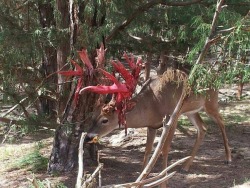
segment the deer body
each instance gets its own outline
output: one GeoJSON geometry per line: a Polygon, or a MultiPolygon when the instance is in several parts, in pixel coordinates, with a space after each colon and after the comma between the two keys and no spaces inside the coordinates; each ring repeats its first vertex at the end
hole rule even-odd
{"type": "MultiPolygon", "coordinates": [[[[134,98],[132,98],[130,102],[135,103],[134,108],[126,113],[126,122],[128,128],[137,128],[148,127],[147,141],[144,158],[143,167],[146,165],[153,146],[154,139],[156,134],[156,130],[162,126],[162,119],[166,114],[168,118],[172,114],[181,95],[183,86],[182,82],[179,82],[180,76],[185,75],[181,71],[179,76],[174,75],[172,79],[169,79],[167,73],[151,79],[134,98]]],[[[181,114],[186,115],[192,123],[197,129],[197,137],[191,154],[191,158],[185,163],[183,169],[187,171],[191,165],[197,151],[205,135],[206,127],[198,112],[204,110],[218,125],[222,133],[226,154],[226,161],[232,161],[224,124],[218,110],[218,92],[214,90],[208,90],[205,95],[196,95],[192,93],[185,99],[181,110],[181,114]]],[[[99,109],[93,118],[93,125],[87,135],[87,139],[91,139],[96,136],[101,137],[109,133],[118,127],[118,116],[116,112],[112,111],[108,113],[103,112],[99,109]]],[[[162,152],[163,156],[163,168],[167,167],[167,158],[173,136],[177,125],[174,125],[170,131],[162,152]]]]}

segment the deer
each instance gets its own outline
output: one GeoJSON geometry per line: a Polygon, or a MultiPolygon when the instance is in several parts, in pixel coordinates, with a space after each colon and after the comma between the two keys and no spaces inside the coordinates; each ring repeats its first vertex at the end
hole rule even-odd
{"type": "MultiPolygon", "coordinates": [[[[187,75],[185,72],[175,69],[167,69],[163,74],[152,77],[147,81],[146,81],[141,90],[138,94],[126,99],[126,110],[119,110],[120,103],[116,101],[122,96],[124,88],[120,86],[122,84],[113,77],[105,73],[105,75],[113,80],[114,84],[111,86],[89,86],[84,88],[79,92],[82,93],[88,91],[94,92],[102,94],[107,93],[113,93],[112,100],[106,104],[99,104],[93,114],[91,127],[88,131],[84,142],[92,142],[94,139],[103,137],[114,130],[118,128],[122,118],[120,112],[123,111],[126,118],[126,128],[147,128],[147,139],[142,167],[144,168],[147,164],[152,151],[157,129],[162,128],[162,120],[166,115],[167,119],[173,112],[181,96],[184,85],[187,75]],[[107,91],[103,91],[105,87],[107,91]],[[115,98],[114,96],[121,95],[115,98]]],[[[189,120],[197,129],[197,136],[189,159],[184,164],[181,170],[188,171],[205,136],[206,130],[206,126],[199,113],[203,110],[210,117],[211,117],[218,126],[221,132],[224,143],[226,158],[227,163],[231,162],[231,154],[224,123],[219,111],[218,96],[218,91],[213,89],[207,89],[204,94],[196,94],[191,91],[186,97],[180,112],[181,115],[185,115],[189,120]]],[[[177,123],[175,123],[170,130],[162,150],[163,168],[167,167],[168,154],[170,150],[171,143],[174,136],[175,131],[177,127],[177,123]]]]}

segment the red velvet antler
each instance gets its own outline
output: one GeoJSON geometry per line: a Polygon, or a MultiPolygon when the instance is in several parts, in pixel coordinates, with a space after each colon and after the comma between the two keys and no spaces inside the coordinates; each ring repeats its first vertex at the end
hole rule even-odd
{"type": "Polygon", "coordinates": [[[96,56],[97,62],[97,67],[101,67],[101,64],[103,66],[105,58],[105,55],[106,49],[104,49],[104,47],[103,42],[100,47],[101,48],[96,50],[97,54],[97,58],[96,56]]]}
{"type": "Polygon", "coordinates": [[[141,69],[142,61],[139,57],[136,64],[134,63],[134,59],[133,55],[130,60],[126,53],[125,52],[124,56],[129,65],[132,70],[131,73],[123,66],[121,62],[115,63],[113,60],[112,63],[113,66],[115,71],[119,73],[123,78],[124,79],[124,83],[120,83],[113,75],[101,69],[99,69],[107,78],[114,82],[113,85],[109,86],[105,86],[101,85],[97,86],[88,86],[82,89],[81,88],[80,94],[81,94],[85,91],[89,91],[101,94],[107,94],[111,93],[116,94],[116,105],[118,113],[119,121],[118,123],[124,125],[126,129],[125,113],[127,106],[127,102],[132,96],[136,87],[138,78],[139,78],[139,74],[141,69]]]}
{"type": "Polygon", "coordinates": [[[82,61],[83,62],[84,62],[86,66],[90,76],[93,74],[94,69],[90,61],[88,56],[87,51],[86,49],[82,49],[82,51],[78,51],[78,53],[80,57],[80,58],[82,61]]]}
{"type": "MultiPolygon", "coordinates": [[[[83,84],[83,78],[85,70],[75,62],[76,61],[71,60],[71,63],[75,66],[76,70],[62,71],[57,72],[65,76],[75,76],[79,77],[78,79],[76,88],[75,93],[74,99],[77,103],[79,94],[81,88],[83,84]]],[[[81,50],[83,51],[78,51],[78,53],[82,62],[84,63],[88,71],[88,73],[91,77],[93,75],[94,69],[90,61],[88,56],[87,51],[86,49],[81,50]]],[[[98,51],[98,58],[100,63],[102,63],[104,60],[105,52],[104,47],[105,46],[101,45],[100,49],[96,50],[98,51]]]]}
{"type": "Polygon", "coordinates": [[[81,95],[84,91],[89,91],[94,92],[100,94],[117,93],[125,93],[129,92],[125,84],[120,83],[114,76],[107,72],[101,69],[99,69],[107,78],[114,82],[114,84],[110,86],[105,86],[101,85],[97,86],[89,86],[85,87],[79,91],[81,95]]]}
{"type": "Polygon", "coordinates": [[[135,89],[139,75],[142,62],[140,58],[135,65],[134,60],[133,55],[132,58],[131,62],[125,53],[125,57],[129,64],[132,70],[131,74],[120,62],[116,63],[112,60],[112,64],[116,72],[117,72],[124,78],[125,82],[126,83],[120,83],[114,76],[107,72],[101,69],[99,69],[107,78],[114,82],[114,84],[110,86],[105,86],[101,85],[97,86],[88,86],[82,89],[81,88],[80,94],[81,94],[85,91],[90,91],[95,92],[101,94],[117,93],[120,94],[116,97],[120,97],[119,98],[117,102],[123,101],[121,100],[127,99],[131,97],[135,89]]]}

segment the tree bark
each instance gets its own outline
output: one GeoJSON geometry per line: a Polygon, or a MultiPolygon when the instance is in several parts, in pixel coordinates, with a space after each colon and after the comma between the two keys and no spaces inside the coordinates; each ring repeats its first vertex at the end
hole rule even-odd
{"type": "MultiPolygon", "coordinates": [[[[74,167],[74,161],[77,160],[77,150],[71,148],[75,142],[74,143],[74,137],[74,124],[73,126],[68,123],[67,122],[64,115],[67,104],[69,101],[70,94],[72,95],[71,89],[72,88],[70,83],[65,84],[66,78],[58,73],[58,79],[56,83],[58,84],[57,91],[59,95],[57,106],[57,120],[60,125],[57,127],[54,138],[53,146],[49,162],[48,169],[48,173],[68,171],[74,167]],[[71,155],[76,157],[76,159],[72,159],[71,155]]],[[[70,67],[64,67],[70,54],[70,35],[66,34],[61,40],[56,50],[56,61],[57,70],[65,70],[70,67]]],[[[57,18],[55,18],[57,30],[65,29],[69,27],[69,10],[68,1],[56,0],[55,8],[56,8],[59,14],[57,18]]]]}
{"type": "MultiPolygon", "coordinates": [[[[62,75],[58,75],[58,89],[59,97],[57,109],[58,111],[58,120],[59,124],[60,124],[56,130],[54,138],[53,146],[49,162],[48,169],[48,173],[61,172],[65,172],[73,170],[77,166],[78,162],[78,148],[80,137],[82,132],[87,130],[87,126],[90,119],[90,113],[93,109],[95,102],[97,98],[97,95],[89,92],[79,96],[78,102],[74,100],[74,95],[76,87],[76,84],[73,82],[65,84],[61,84],[66,82],[66,78],[62,75]]],[[[74,47],[77,37],[77,31],[75,31],[78,27],[78,19],[76,14],[74,10],[78,9],[78,5],[70,1],[56,0],[57,8],[61,15],[61,20],[57,25],[58,29],[63,29],[70,28],[70,34],[66,36],[64,40],[60,44],[57,49],[57,70],[68,70],[68,67],[64,67],[67,62],[67,58],[71,56],[70,55],[74,47]]],[[[94,76],[89,76],[85,70],[83,85],[83,88],[87,84],[95,84],[94,76]]],[[[95,63],[96,52],[92,52],[94,53],[89,53],[90,62],[95,63]]],[[[85,155],[89,154],[86,150],[85,155]]]]}
{"type": "MultiPolygon", "coordinates": [[[[47,80],[46,77],[55,72],[56,72],[57,68],[56,61],[56,49],[46,44],[41,44],[41,46],[44,46],[44,53],[41,62],[40,72],[42,76],[42,77],[46,79],[45,83],[46,86],[48,90],[54,91],[56,90],[57,76],[55,75],[50,76],[47,80]]],[[[48,0],[47,2],[39,2],[38,4],[38,8],[40,24],[43,29],[55,26],[55,21],[53,15],[53,9],[51,4],[48,0]]],[[[37,108],[38,114],[44,114],[48,115],[51,119],[56,120],[56,102],[45,97],[41,96],[39,98],[39,103],[37,108]]],[[[46,95],[46,93],[43,94],[46,95]]]]}
{"type": "Polygon", "coordinates": [[[147,55],[147,60],[145,64],[145,78],[144,79],[145,81],[149,79],[150,75],[151,66],[152,60],[152,52],[148,52],[147,55]]]}

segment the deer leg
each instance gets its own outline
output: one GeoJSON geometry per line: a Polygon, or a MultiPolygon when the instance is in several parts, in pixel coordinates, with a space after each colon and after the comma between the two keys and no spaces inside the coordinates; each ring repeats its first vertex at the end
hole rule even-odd
{"type": "MultiPolygon", "coordinates": [[[[167,166],[168,154],[170,150],[170,148],[174,135],[177,125],[177,122],[175,122],[169,130],[169,132],[166,139],[162,149],[162,159],[163,157],[162,169],[165,169],[167,166]]],[[[167,182],[163,182],[160,186],[160,188],[166,188],[167,186],[166,187],[167,182]]]]}
{"type": "Polygon", "coordinates": [[[218,111],[218,107],[217,105],[215,106],[210,105],[209,108],[205,108],[206,113],[210,116],[219,127],[222,134],[223,139],[224,143],[225,150],[226,156],[226,163],[230,163],[232,161],[230,148],[229,146],[228,139],[226,133],[225,126],[222,118],[218,111]]]}
{"type": "Polygon", "coordinates": [[[153,146],[154,140],[155,140],[156,132],[158,130],[151,128],[148,127],[147,130],[147,138],[145,151],[142,169],[143,170],[146,166],[149,160],[149,158],[151,154],[153,146]]]}
{"type": "Polygon", "coordinates": [[[187,115],[188,118],[191,122],[197,129],[197,137],[191,153],[191,155],[190,153],[191,158],[187,160],[184,164],[182,169],[185,171],[188,171],[193,162],[195,156],[204,138],[206,131],[206,126],[205,124],[198,113],[194,113],[196,114],[191,114],[187,115]]]}

